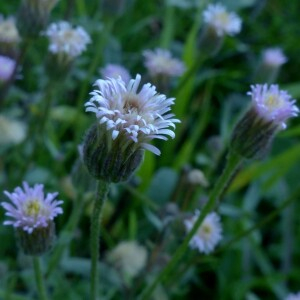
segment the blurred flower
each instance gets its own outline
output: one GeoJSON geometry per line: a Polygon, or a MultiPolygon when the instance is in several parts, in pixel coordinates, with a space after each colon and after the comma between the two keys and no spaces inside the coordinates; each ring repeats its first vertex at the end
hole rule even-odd
{"type": "Polygon", "coordinates": [[[189,171],[187,175],[187,180],[190,184],[195,185],[199,185],[204,187],[208,187],[209,184],[205,176],[201,170],[197,169],[193,169],[189,171]]]}
{"type": "Polygon", "coordinates": [[[183,62],[178,59],[172,57],[170,51],[163,49],[158,48],[153,51],[149,50],[144,50],[143,54],[145,58],[145,62],[144,63],[150,75],[153,76],[163,75],[172,77],[173,76],[181,76],[185,70],[185,67],[183,62]]]}
{"type": "MultiPolygon", "coordinates": [[[[0,145],[3,145],[18,144],[23,141],[26,135],[26,126],[25,124],[21,122],[16,120],[10,119],[3,115],[0,115],[0,145]]],[[[0,59],[0,63],[1,65],[1,61],[0,59]]]]}
{"type": "Polygon", "coordinates": [[[222,36],[227,34],[228,35],[234,35],[240,32],[241,30],[241,26],[242,22],[240,18],[234,13],[227,12],[226,8],[221,4],[217,3],[218,4],[209,4],[206,10],[204,10],[203,15],[204,22],[218,34],[216,35],[222,36]]]}
{"type": "Polygon", "coordinates": [[[16,61],[6,56],[4,56],[0,55],[0,82],[5,82],[9,80],[10,80],[14,73],[16,66],[16,61]]]}
{"type": "Polygon", "coordinates": [[[131,78],[131,76],[127,69],[124,67],[120,65],[114,64],[107,64],[105,67],[100,69],[100,72],[104,80],[105,79],[112,78],[116,79],[120,76],[126,85],[127,84],[128,84],[131,78]]]}
{"type": "Polygon", "coordinates": [[[300,300],[300,292],[296,293],[298,294],[291,294],[287,295],[287,297],[283,300],[300,300]]]}
{"type": "Polygon", "coordinates": [[[15,188],[14,192],[10,193],[6,191],[3,192],[10,200],[13,203],[3,202],[1,204],[6,211],[5,215],[11,217],[11,220],[4,221],[3,225],[11,225],[16,228],[19,227],[28,233],[31,234],[35,229],[48,226],[51,221],[59,214],[64,213],[60,205],[64,202],[62,201],[54,200],[59,193],[48,193],[45,198],[42,184],[36,184],[33,188],[29,187],[28,183],[23,182],[23,189],[19,187],[15,188]]]}
{"type": "Polygon", "coordinates": [[[125,278],[128,277],[132,278],[139,274],[146,264],[147,260],[147,251],[145,247],[141,246],[135,241],[123,241],[116,246],[113,250],[108,253],[106,258],[109,263],[116,267],[125,278]]]}
{"type": "Polygon", "coordinates": [[[98,179],[116,182],[126,180],[130,177],[140,164],[143,158],[145,148],[157,155],[161,155],[159,149],[149,143],[154,138],[167,140],[166,136],[175,137],[173,130],[167,129],[170,127],[175,128],[175,123],[181,122],[170,113],[170,106],[174,104],[174,98],[168,98],[162,94],[158,94],[155,87],[150,84],[144,84],[138,93],[141,78],[138,74],[135,79],[131,79],[127,87],[120,77],[117,79],[111,78],[107,80],[97,80],[95,84],[98,88],[91,93],[92,97],[85,105],[87,112],[94,112],[97,118],[97,124],[92,126],[89,130],[85,138],[83,151],[84,153],[84,161],[90,174],[98,179]]]}
{"type": "Polygon", "coordinates": [[[279,67],[287,62],[287,58],[284,54],[281,48],[277,47],[275,48],[271,48],[265,49],[262,53],[262,60],[264,64],[276,67],[279,67]]]}
{"type": "Polygon", "coordinates": [[[78,56],[85,50],[87,46],[91,41],[90,37],[87,33],[83,28],[79,26],[75,28],[72,27],[72,25],[65,21],[59,21],[61,22],[51,24],[46,31],[45,34],[50,40],[49,51],[54,54],[61,54],[65,55],[71,59],[72,59],[78,56]]]}
{"type": "MultiPolygon", "coordinates": [[[[216,246],[222,238],[222,228],[220,218],[216,213],[212,212],[206,216],[202,223],[198,229],[198,230],[190,242],[190,247],[193,249],[198,249],[199,252],[203,253],[208,254],[213,251],[216,246]]],[[[200,214],[200,213],[197,209],[194,216],[190,219],[185,220],[184,223],[188,233],[193,227],[200,214]]]]}
{"type": "Polygon", "coordinates": [[[232,136],[230,145],[231,149],[240,155],[246,158],[259,158],[265,155],[270,148],[273,137],[278,130],[286,128],[286,120],[299,114],[299,110],[295,104],[295,102],[287,92],[279,89],[278,85],[265,85],[255,85],[251,86],[251,90],[248,95],[252,96],[252,106],[235,126],[232,136]]]}
{"type": "Polygon", "coordinates": [[[15,44],[19,42],[20,41],[20,37],[16,26],[15,20],[13,17],[9,17],[5,19],[4,18],[1,14],[0,17],[0,43],[15,44]]]}

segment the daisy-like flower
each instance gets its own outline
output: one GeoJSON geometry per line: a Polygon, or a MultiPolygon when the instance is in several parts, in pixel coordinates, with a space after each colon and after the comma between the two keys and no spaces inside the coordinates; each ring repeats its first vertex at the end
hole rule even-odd
{"type": "Polygon", "coordinates": [[[150,75],[153,76],[163,75],[171,77],[181,76],[186,69],[184,63],[178,59],[172,57],[172,55],[170,51],[163,49],[158,48],[153,51],[149,50],[145,50],[143,53],[145,59],[144,63],[150,75]]]}
{"type": "Polygon", "coordinates": [[[128,84],[131,78],[132,78],[129,72],[126,68],[121,65],[115,64],[107,64],[105,67],[100,69],[100,72],[104,80],[105,79],[109,78],[113,78],[117,79],[120,76],[125,83],[126,84],[128,84]]]}
{"type": "Polygon", "coordinates": [[[1,43],[14,44],[18,43],[20,41],[20,37],[16,26],[15,19],[11,17],[6,18],[6,20],[1,14],[0,17],[0,41],[1,43]]]}
{"type": "Polygon", "coordinates": [[[72,59],[80,55],[84,51],[85,51],[87,46],[91,41],[90,37],[86,31],[81,27],[79,26],[75,28],[69,23],[65,21],[59,21],[61,22],[51,24],[46,31],[45,34],[49,39],[50,43],[49,47],[49,51],[54,54],[63,54],[72,59]]]}
{"type": "Polygon", "coordinates": [[[174,115],[170,113],[170,106],[174,104],[174,98],[167,98],[165,95],[157,93],[156,88],[149,83],[143,85],[138,92],[141,79],[141,75],[137,75],[135,79],[131,79],[127,86],[121,78],[116,79],[112,78],[105,80],[97,80],[95,84],[97,88],[91,93],[92,97],[85,105],[87,112],[94,112],[101,125],[111,134],[112,140],[123,137],[130,142],[135,143],[137,148],[139,147],[149,150],[155,154],[160,155],[159,149],[148,143],[154,138],[167,140],[166,136],[175,137],[174,133],[169,127],[175,128],[174,123],[181,122],[177,119],[173,119],[174,115]]]}
{"type": "Polygon", "coordinates": [[[209,4],[206,10],[204,10],[203,15],[204,22],[216,32],[220,36],[228,35],[232,36],[239,33],[241,30],[242,21],[236,14],[232,12],[228,12],[223,5],[218,3],[219,4],[209,4]]]}
{"type": "MultiPolygon", "coordinates": [[[[220,241],[222,238],[222,227],[219,215],[217,215],[214,211],[206,216],[195,235],[193,237],[190,242],[190,247],[193,249],[197,249],[199,252],[207,254],[211,253],[220,241]]],[[[200,213],[197,209],[194,215],[191,219],[183,221],[188,233],[193,227],[200,214],[200,213]]]]}
{"type": "Polygon", "coordinates": [[[252,100],[254,108],[257,112],[264,120],[269,121],[278,125],[282,129],[286,129],[286,120],[290,118],[298,115],[299,111],[298,107],[295,105],[295,101],[286,91],[280,90],[278,85],[272,85],[268,86],[267,84],[261,85],[260,84],[251,86],[251,91],[246,94],[252,96],[252,100]]]}
{"type": "Polygon", "coordinates": [[[300,292],[299,292],[295,294],[291,294],[287,295],[287,297],[283,300],[300,300],[300,292]]]}
{"type": "Polygon", "coordinates": [[[6,56],[4,56],[0,55],[0,82],[5,82],[9,80],[12,76],[15,70],[16,66],[16,61],[6,56]]]}
{"type": "Polygon", "coordinates": [[[271,48],[265,49],[262,53],[262,62],[266,65],[274,67],[279,67],[287,62],[287,58],[284,54],[281,48],[277,47],[273,48],[271,48]]]}
{"type": "Polygon", "coordinates": [[[7,202],[2,202],[1,204],[6,211],[5,215],[13,219],[4,221],[3,225],[12,225],[13,227],[21,229],[29,234],[33,234],[38,229],[48,227],[56,216],[64,212],[60,206],[64,201],[56,200],[55,199],[58,193],[49,193],[45,196],[43,189],[44,188],[42,184],[37,184],[30,188],[27,182],[23,182],[23,189],[18,187],[11,193],[4,191],[4,194],[10,199],[11,203],[7,202]]]}

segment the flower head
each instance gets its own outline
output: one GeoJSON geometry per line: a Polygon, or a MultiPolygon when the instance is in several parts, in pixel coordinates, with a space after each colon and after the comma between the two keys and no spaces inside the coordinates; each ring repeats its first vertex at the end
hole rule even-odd
{"type": "Polygon", "coordinates": [[[166,136],[175,137],[174,133],[169,127],[175,128],[174,123],[181,122],[177,119],[173,119],[174,115],[170,113],[170,106],[174,104],[174,98],[167,98],[165,95],[157,93],[156,88],[149,83],[143,85],[138,92],[141,79],[141,75],[137,75],[135,79],[131,79],[127,86],[121,78],[116,79],[112,78],[105,80],[97,80],[95,84],[97,88],[91,93],[92,97],[85,105],[87,112],[94,112],[100,124],[110,133],[112,140],[122,139],[125,143],[135,144],[136,148],[143,148],[149,150],[155,154],[159,155],[160,151],[148,142],[155,138],[167,140],[166,136]]]}
{"type": "Polygon", "coordinates": [[[0,42],[7,43],[16,43],[20,41],[20,39],[18,31],[16,26],[15,19],[11,17],[6,18],[6,20],[1,14],[0,17],[0,42]]]}
{"type": "Polygon", "coordinates": [[[105,67],[100,69],[101,74],[104,80],[105,79],[109,78],[113,78],[117,79],[120,76],[126,85],[127,84],[128,84],[131,78],[132,78],[130,74],[126,68],[120,65],[114,64],[107,64],[105,67]]]}
{"type": "Polygon", "coordinates": [[[283,300],[300,300],[300,292],[296,293],[298,294],[290,294],[283,300]]]}
{"type": "MultiPolygon", "coordinates": [[[[0,114],[0,145],[15,145],[20,143],[25,139],[26,135],[26,124],[17,120],[12,119],[3,114],[0,114]]],[[[1,61],[0,59],[0,63],[1,65],[1,61]]]]}
{"type": "Polygon", "coordinates": [[[185,66],[184,66],[183,62],[178,59],[172,57],[170,51],[158,48],[153,51],[149,50],[144,50],[143,54],[145,58],[145,62],[144,63],[148,71],[151,76],[163,75],[170,76],[181,76],[185,70],[185,66]]]}
{"type": "Polygon", "coordinates": [[[48,193],[45,197],[42,184],[36,184],[33,188],[29,187],[28,183],[23,182],[23,189],[20,187],[15,188],[14,192],[10,193],[6,191],[3,192],[11,201],[13,203],[3,202],[1,204],[6,211],[5,215],[12,218],[11,220],[4,221],[3,225],[11,225],[16,228],[20,228],[31,235],[36,229],[48,227],[49,223],[59,214],[64,213],[60,206],[64,201],[56,200],[55,199],[58,193],[48,193]]]}
{"type": "Polygon", "coordinates": [[[241,26],[242,22],[240,18],[234,13],[227,12],[226,8],[221,4],[209,4],[206,10],[204,10],[203,14],[204,22],[209,26],[214,29],[217,34],[217,35],[221,36],[228,35],[233,35],[238,34],[241,30],[241,26]]]}
{"type": "Polygon", "coordinates": [[[72,25],[65,21],[61,21],[59,22],[50,24],[45,34],[50,40],[49,51],[54,54],[64,54],[71,58],[74,58],[78,56],[85,50],[87,45],[91,42],[90,36],[87,33],[83,28],[79,26],[75,28],[72,27],[72,25]]]}
{"type": "Polygon", "coordinates": [[[264,120],[269,121],[273,123],[278,124],[281,129],[285,129],[286,127],[285,121],[291,117],[298,116],[299,110],[295,104],[296,101],[292,99],[290,95],[285,91],[279,89],[278,85],[272,85],[268,86],[267,84],[262,85],[258,84],[251,86],[251,90],[248,95],[252,96],[252,100],[254,107],[257,112],[264,120]]]}
{"type": "Polygon", "coordinates": [[[16,61],[6,56],[4,56],[0,55],[0,82],[3,81],[3,82],[7,81],[12,77],[16,67],[16,61]]]}
{"type": "MultiPolygon", "coordinates": [[[[198,249],[202,253],[208,254],[213,251],[216,246],[222,238],[222,228],[220,218],[216,213],[212,212],[206,216],[199,228],[197,232],[193,237],[190,242],[190,247],[194,249],[198,249]]],[[[195,215],[190,219],[185,220],[184,223],[187,231],[189,232],[193,227],[200,213],[197,209],[195,215]]]]}
{"type": "Polygon", "coordinates": [[[284,54],[281,48],[277,47],[273,48],[271,48],[265,49],[262,53],[262,59],[263,63],[269,66],[278,67],[279,67],[287,62],[287,58],[284,54]]]}

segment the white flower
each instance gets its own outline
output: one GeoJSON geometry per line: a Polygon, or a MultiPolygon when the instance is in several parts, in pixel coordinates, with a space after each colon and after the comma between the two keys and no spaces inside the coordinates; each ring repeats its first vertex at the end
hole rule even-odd
{"type": "Polygon", "coordinates": [[[264,50],[262,54],[262,60],[264,64],[275,67],[279,67],[287,62],[287,58],[284,54],[281,48],[277,47],[278,48],[269,48],[264,50]]]}
{"type": "Polygon", "coordinates": [[[185,66],[184,66],[183,62],[178,59],[172,57],[170,51],[158,48],[153,51],[149,50],[144,50],[143,54],[145,58],[145,62],[144,63],[148,71],[151,76],[163,75],[170,76],[181,76],[185,70],[185,66]]]}
{"type": "Polygon", "coordinates": [[[131,78],[132,78],[130,74],[126,68],[120,65],[114,64],[107,64],[105,67],[100,69],[100,72],[104,80],[105,79],[109,78],[113,78],[117,79],[120,76],[125,83],[126,84],[128,84],[131,78]]]}
{"type": "Polygon", "coordinates": [[[141,246],[134,241],[124,241],[119,244],[111,251],[107,254],[107,261],[113,265],[120,270],[121,274],[126,277],[134,277],[145,267],[147,260],[147,252],[145,247],[141,246]]]}
{"type": "Polygon", "coordinates": [[[6,56],[4,56],[0,55],[0,82],[2,81],[4,82],[10,80],[15,70],[16,66],[16,61],[6,56]]]}
{"type": "Polygon", "coordinates": [[[49,51],[55,54],[65,54],[70,57],[74,58],[78,56],[85,50],[87,46],[91,41],[90,37],[87,33],[83,28],[79,26],[75,28],[72,27],[72,25],[65,21],[61,21],[57,23],[52,23],[48,28],[45,34],[50,40],[49,51]]]}
{"type": "Polygon", "coordinates": [[[8,17],[6,20],[1,14],[0,17],[0,41],[6,43],[16,43],[20,41],[20,39],[18,31],[15,23],[15,19],[11,17],[8,17]]]}
{"type": "Polygon", "coordinates": [[[253,105],[259,116],[268,121],[271,121],[279,125],[281,129],[285,129],[286,127],[285,121],[291,117],[298,116],[299,110],[296,105],[294,105],[296,101],[284,90],[280,90],[278,85],[272,85],[268,86],[267,84],[262,85],[258,84],[251,86],[251,91],[246,94],[252,96],[252,101],[253,105]]]}
{"type": "Polygon", "coordinates": [[[298,294],[290,294],[283,300],[300,300],[300,292],[296,293],[298,294]]]}
{"type": "Polygon", "coordinates": [[[149,150],[155,154],[160,155],[160,151],[148,142],[155,138],[167,140],[166,136],[175,137],[174,132],[167,127],[175,128],[174,123],[181,122],[173,117],[174,115],[170,113],[170,106],[174,104],[174,98],[167,98],[165,95],[157,93],[156,88],[149,83],[143,85],[139,91],[138,90],[142,76],[138,74],[135,79],[131,79],[127,86],[121,78],[116,79],[112,78],[105,80],[98,79],[95,83],[97,89],[91,92],[92,98],[85,104],[87,112],[94,112],[100,124],[104,126],[106,130],[111,131],[112,140],[125,137],[127,141],[135,143],[139,147],[149,150]]]}
{"type": "Polygon", "coordinates": [[[204,22],[209,26],[214,29],[218,36],[223,36],[227,34],[230,35],[234,35],[240,32],[241,30],[241,26],[242,22],[240,18],[234,13],[230,12],[232,13],[227,12],[226,8],[221,4],[209,4],[206,10],[204,10],[203,14],[204,22]]]}
{"type": "MultiPolygon", "coordinates": [[[[198,249],[199,252],[203,253],[208,254],[213,251],[216,246],[222,238],[222,228],[220,218],[216,213],[212,212],[206,216],[195,235],[193,237],[190,242],[190,247],[194,249],[198,249]]],[[[200,213],[197,209],[195,215],[190,219],[185,220],[184,223],[188,233],[193,227],[200,213]]]]}
{"type": "MultiPolygon", "coordinates": [[[[7,118],[5,115],[0,115],[0,145],[3,145],[18,144],[22,142],[26,136],[26,126],[27,125],[22,122],[15,120],[7,118]]],[[[0,60],[0,64],[1,66],[1,62],[0,60]]]]}

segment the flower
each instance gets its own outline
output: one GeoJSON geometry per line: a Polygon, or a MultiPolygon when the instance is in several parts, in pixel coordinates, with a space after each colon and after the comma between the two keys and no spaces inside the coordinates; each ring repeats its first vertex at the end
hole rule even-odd
{"type": "MultiPolygon", "coordinates": [[[[214,212],[207,215],[198,229],[198,230],[191,240],[190,243],[190,247],[193,249],[198,249],[199,252],[203,253],[208,254],[213,251],[216,246],[222,238],[222,228],[219,216],[214,212]]],[[[190,219],[183,221],[188,233],[193,227],[200,214],[200,211],[196,210],[194,216],[190,219]]]]}
{"type": "Polygon", "coordinates": [[[229,13],[223,5],[218,3],[219,4],[209,4],[207,8],[207,9],[204,10],[203,15],[204,22],[210,27],[220,36],[229,35],[233,36],[241,31],[241,26],[242,22],[240,18],[234,13],[229,13]]]}
{"type": "Polygon", "coordinates": [[[167,140],[166,136],[175,137],[174,132],[167,127],[175,128],[174,123],[181,122],[177,119],[173,119],[173,114],[169,113],[171,109],[170,106],[174,104],[174,98],[167,98],[165,95],[157,93],[156,88],[149,83],[143,85],[138,93],[141,77],[138,73],[135,79],[131,79],[127,86],[121,78],[116,79],[112,78],[105,80],[98,79],[95,83],[97,89],[91,93],[92,97],[85,105],[87,112],[94,112],[100,124],[104,130],[110,132],[112,140],[116,141],[117,139],[124,140],[123,147],[127,144],[133,144],[138,148],[146,149],[157,155],[161,155],[159,149],[148,143],[154,138],[167,140]]]}
{"type": "Polygon", "coordinates": [[[183,62],[178,59],[174,58],[172,58],[172,54],[167,50],[158,48],[153,51],[149,50],[144,50],[143,54],[145,58],[145,62],[144,63],[148,71],[151,76],[163,75],[170,76],[181,76],[185,70],[185,66],[184,66],[183,62]]]}
{"type": "Polygon", "coordinates": [[[16,67],[16,61],[6,56],[0,55],[0,82],[2,81],[4,82],[10,80],[11,76],[12,77],[16,67]]]}
{"type": "Polygon", "coordinates": [[[20,40],[19,34],[16,26],[15,19],[11,17],[6,18],[6,20],[1,14],[0,16],[0,42],[7,43],[14,43],[12,44],[19,42],[20,40]]]}
{"type": "Polygon", "coordinates": [[[132,78],[130,74],[126,68],[120,65],[114,64],[107,64],[105,67],[100,69],[100,72],[101,74],[104,79],[110,78],[114,78],[116,79],[120,76],[126,85],[127,84],[128,84],[131,78],[132,78]]]}
{"type": "Polygon", "coordinates": [[[187,182],[191,184],[192,185],[198,185],[204,187],[208,187],[209,185],[207,179],[202,171],[198,169],[193,169],[189,171],[187,175],[187,182]]]}
{"type": "Polygon", "coordinates": [[[295,104],[294,106],[295,101],[291,97],[286,91],[280,90],[278,85],[272,85],[268,86],[267,84],[262,85],[258,84],[251,86],[251,91],[246,94],[252,96],[252,101],[254,108],[261,118],[267,121],[271,121],[273,124],[277,124],[281,129],[285,129],[286,127],[285,121],[291,117],[298,116],[299,110],[295,104]]]}
{"type": "Polygon", "coordinates": [[[140,245],[135,241],[123,241],[116,246],[113,250],[109,252],[106,259],[110,263],[120,270],[122,276],[127,277],[135,277],[145,267],[147,260],[147,251],[144,247],[140,245]]]}
{"type": "Polygon", "coordinates": [[[59,22],[50,24],[48,28],[44,34],[50,39],[49,51],[54,54],[64,54],[70,58],[74,58],[78,56],[85,50],[87,46],[91,41],[90,37],[87,33],[83,28],[79,26],[75,28],[72,27],[72,25],[65,21],[61,21],[59,22]]]}
{"type": "Polygon", "coordinates": [[[286,300],[300,300],[300,292],[296,293],[298,294],[292,294],[286,295],[288,296],[284,299],[286,300]]]}
{"type": "MultiPolygon", "coordinates": [[[[15,145],[20,143],[25,139],[26,135],[26,124],[17,120],[12,119],[3,114],[0,114],[0,145],[11,145],[11,144],[15,145]]],[[[1,64],[1,59],[0,61],[0,66],[1,64]]]]}
{"type": "Polygon", "coordinates": [[[48,227],[49,223],[51,223],[56,216],[64,212],[60,206],[64,201],[56,200],[55,199],[58,193],[48,193],[45,197],[43,189],[45,187],[41,184],[35,184],[33,188],[29,187],[28,182],[23,182],[23,189],[19,186],[11,193],[4,191],[4,193],[13,203],[3,202],[1,204],[6,211],[5,215],[12,218],[11,220],[4,221],[3,225],[11,225],[16,228],[19,228],[31,235],[36,229],[48,227]]]}
{"type": "Polygon", "coordinates": [[[263,63],[269,66],[278,67],[279,67],[287,62],[287,58],[284,54],[281,48],[277,47],[273,48],[269,48],[265,49],[262,53],[262,59],[263,63]]]}

